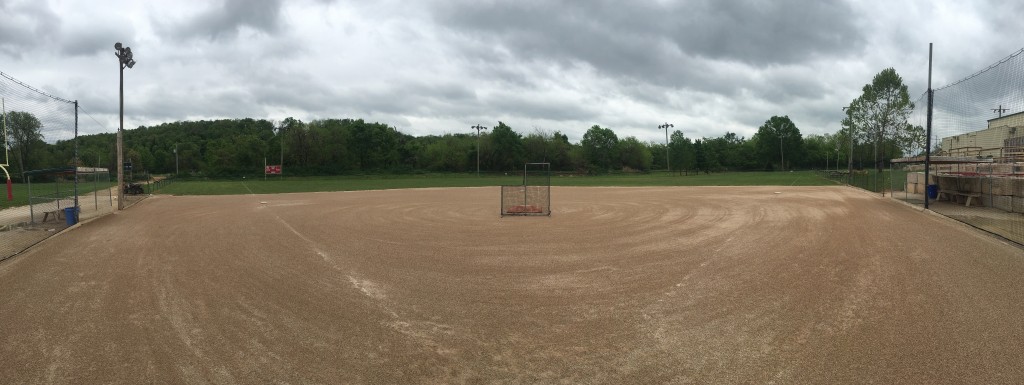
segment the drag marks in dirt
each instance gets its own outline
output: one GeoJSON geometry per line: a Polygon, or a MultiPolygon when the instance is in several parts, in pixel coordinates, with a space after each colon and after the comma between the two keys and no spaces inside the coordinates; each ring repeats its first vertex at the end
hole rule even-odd
{"type": "Polygon", "coordinates": [[[1,318],[22,317],[4,324],[1,374],[20,383],[66,382],[86,368],[103,368],[84,382],[391,383],[670,383],[973,382],[1021,382],[1019,343],[1013,333],[1022,328],[1019,251],[872,195],[841,187],[554,188],[551,217],[499,217],[497,188],[437,189],[225,197],[155,197],[121,214],[103,218],[38,246],[37,254],[0,265],[1,318]],[[97,340],[104,344],[103,355],[93,353],[97,340]],[[38,345],[41,353],[17,350],[38,345]]]}

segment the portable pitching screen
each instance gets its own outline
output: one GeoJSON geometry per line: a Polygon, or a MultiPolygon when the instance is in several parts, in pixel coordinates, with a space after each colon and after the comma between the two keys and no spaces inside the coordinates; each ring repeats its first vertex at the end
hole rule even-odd
{"type": "Polygon", "coordinates": [[[551,215],[550,198],[550,163],[526,163],[524,167],[522,185],[501,185],[501,216],[510,215],[540,215],[547,216],[551,215]]]}

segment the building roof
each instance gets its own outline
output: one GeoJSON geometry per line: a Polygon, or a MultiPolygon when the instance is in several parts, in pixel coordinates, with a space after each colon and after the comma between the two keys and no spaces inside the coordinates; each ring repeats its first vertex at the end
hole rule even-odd
{"type": "MultiPolygon", "coordinates": [[[[956,164],[979,163],[993,163],[993,158],[967,157],[936,156],[932,156],[930,160],[930,164],[956,164]]],[[[918,156],[916,157],[909,157],[894,159],[891,160],[892,163],[925,163],[925,156],[918,156]]]]}
{"type": "Polygon", "coordinates": [[[1020,112],[1007,115],[1003,115],[999,117],[987,120],[989,121],[987,122],[992,122],[997,120],[1004,119],[1018,115],[1024,114],[1024,111],[1020,112]]]}

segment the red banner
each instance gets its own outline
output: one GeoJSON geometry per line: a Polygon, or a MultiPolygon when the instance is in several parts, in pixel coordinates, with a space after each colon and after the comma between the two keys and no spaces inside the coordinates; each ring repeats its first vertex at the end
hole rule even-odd
{"type": "Polygon", "coordinates": [[[282,174],[282,166],[280,165],[269,165],[265,166],[265,174],[282,174]]]}

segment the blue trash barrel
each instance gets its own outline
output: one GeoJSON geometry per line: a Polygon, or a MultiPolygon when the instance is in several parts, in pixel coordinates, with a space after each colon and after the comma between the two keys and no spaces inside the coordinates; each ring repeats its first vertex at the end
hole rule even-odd
{"type": "Polygon", "coordinates": [[[77,222],[77,207],[65,207],[64,210],[65,217],[67,226],[74,226],[77,222]]]}
{"type": "Polygon", "coordinates": [[[927,185],[926,188],[927,197],[930,199],[937,199],[939,190],[939,186],[934,184],[930,185],[927,185]]]}

